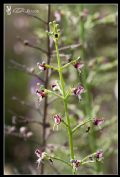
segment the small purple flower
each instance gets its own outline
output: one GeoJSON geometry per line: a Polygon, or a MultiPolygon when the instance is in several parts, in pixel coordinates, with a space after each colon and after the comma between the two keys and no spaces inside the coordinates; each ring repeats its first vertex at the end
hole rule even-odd
{"type": "Polygon", "coordinates": [[[46,95],[47,94],[43,91],[45,90],[38,90],[37,88],[36,93],[38,97],[40,103],[46,95]]]}
{"type": "Polygon", "coordinates": [[[43,71],[47,69],[45,65],[47,63],[43,62],[41,63],[37,63],[37,65],[41,72],[42,71],[43,71]]]}
{"type": "Polygon", "coordinates": [[[73,88],[73,93],[76,97],[77,95],[80,101],[81,99],[81,94],[85,92],[84,87],[80,85],[76,88],[73,88]]]}
{"type": "Polygon", "coordinates": [[[37,149],[36,148],[35,153],[37,157],[41,157],[42,155],[42,151],[39,149],[37,149]]]}
{"type": "Polygon", "coordinates": [[[79,71],[80,73],[81,71],[81,70],[83,67],[85,65],[79,62],[76,63],[72,65],[79,71]]]}
{"type": "Polygon", "coordinates": [[[97,126],[101,125],[104,121],[105,120],[101,119],[96,118],[93,120],[93,124],[96,126],[97,126]]]}
{"type": "Polygon", "coordinates": [[[36,162],[38,163],[38,169],[40,165],[40,164],[42,161],[47,155],[47,153],[40,150],[41,149],[37,149],[36,148],[35,153],[38,158],[36,162]]]}
{"type": "Polygon", "coordinates": [[[59,11],[55,11],[54,15],[56,19],[57,22],[60,22],[61,20],[61,13],[59,11]]]}
{"type": "Polygon", "coordinates": [[[51,86],[53,90],[57,90],[57,85],[56,84],[52,84],[51,86]]]}
{"type": "Polygon", "coordinates": [[[54,92],[55,91],[56,91],[60,89],[58,84],[56,83],[52,83],[51,86],[54,92]]]}
{"type": "Polygon", "coordinates": [[[96,153],[96,159],[99,161],[103,159],[103,151],[102,150],[98,150],[96,153]]]}
{"type": "Polygon", "coordinates": [[[72,165],[74,170],[78,170],[76,169],[80,166],[81,162],[80,160],[71,160],[72,165]]]}
{"type": "Polygon", "coordinates": [[[54,117],[54,122],[53,131],[55,127],[56,126],[57,126],[57,130],[58,130],[58,126],[61,122],[62,121],[61,116],[60,117],[58,114],[54,115],[53,119],[54,117]]]}

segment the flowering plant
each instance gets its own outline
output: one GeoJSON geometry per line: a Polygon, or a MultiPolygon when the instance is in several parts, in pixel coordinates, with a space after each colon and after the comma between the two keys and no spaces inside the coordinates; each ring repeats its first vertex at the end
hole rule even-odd
{"type": "MultiPolygon", "coordinates": [[[[77,87],[67,89],[65,85],[65,82],[63,74],[63,70],[67,68],[69,65],[73,65],[79,72],[79,73],[83,72],[81,70],[84,66],[83,62],[82,64],[77,60],[80,60],[80,56],[76,59],[71,59],[71,61],[67,63],[62,66],[61,63],[60,55],[59,54],[59,50],[58,46],[60,37],[60,30],[58,27],[59,25],[54,21],[49,23],[50,27],[50,31],[47,31],[48,35],[53,39],[55,46],[57,59],[57,63],[58,65],[56,69],[54,66],[49,65],[44,62],[41,63],[43,64],[37,63],[38,67],[42,72],[51,68],[59,73],[59,82],[54,82],[51,87],[52,89],[53,90],[49,90],[45,88],[41,90],[36,89],[36,94],[38,95],[39,99],[39,101],[42,101],[46,95],[47,94],[51,94],[56,96],[62,100],[64,105],[64,111],[65,115],[64,118],[58,114],[57,113],[53,116],[54,122],[53,130],[55,130],[55,126],[57,126],[57,130],[58,130],[58,126],[62,123],[64,124],[68,132],[69,142],[70,158],[68,162],[64,161],[63,159],[59,159],[61,161],[65,163],[71,167],[73,175],[74,174],[75,174],[78,168],[79,167],[87,163],[94,162],[98,159],[99,161],[103,159],[103,151],[98,151],[88,156],[88,154],[84,159],[78,160],[75,157],[75,155],[73,141],[74,132],[80,128],[82,126],[88,123],[89,122],[93,123],[93,125],[98,126],[102,124],[103,120],[104,119],[96,118],[92,117],[86,120],[72,128],[71,123],[70,115],[68,109],[68,98],[73,95],[73,96],[77,96],[81,101],[82,99],[81,95],[86,92],[86,91],[82,85],[80,83],[77,87]],[[88,157],[91,156],[91,159],[88,157]],[[57,93],[55,92],[58,91],[57,93]]],[[[37,162],[39,165],[46,156],[47,152],[42,152],[36,148],[35,153],[38,158],[37,162]]],[[[49,157],[51,160],[55,159],[59,160],[56,156],[51,156],[49,153],[49,157]]]]}

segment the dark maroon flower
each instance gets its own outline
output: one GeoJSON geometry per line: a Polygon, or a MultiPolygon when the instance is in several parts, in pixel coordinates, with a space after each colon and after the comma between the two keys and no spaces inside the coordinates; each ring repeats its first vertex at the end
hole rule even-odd
{"type": "Polygon", "coordinates": [[[76,88],[73,88],[73,93],[76,97],[77,95],[80,101],[81,98],[81,94],[85,92],[84,87],[80,85],[76,88]]]}
{"type": "Polygon", "coordinates": [[[55,82],[51,84],[52,89],[55,91],[60,90],[60,88],[57,82],[55,82]]]}
{"type": "Polygon", "coordinates": [[[39,102],[43,101],[42,100],[46,95],[47,94],[43,91],[45,90],[38,90],[37,88],[36,93],[39,99],[39,102]]]}
{"type": "Polygon", "coordinates": [[[57,85],[56,84],[52,84],[51,86],[53,90],[55,89],[56,91],[56,87],[57,85]]]}
{"type": "Polygon", "coordinates": [[[45,157],[47,157],[47,153],[42,151],[43,150],[37,149],[36,148],[35,153],[38,158],[36,162],[38,163],[38,168],[40,164],[45,157]]]}
{"type": "Polygon", "coordinates": [[[55,115],[54,118],[55,122],[57,125],[60,124],[61,121],[61,117],[59,115],[55,115]]]}
{"type": "Polygon", "coordinates": [[[38,67],[40,70],[41,71],[43,71],[47,69],[45,65],[47,63],[43,62],[41,63],[37,63],[38,67]]]}
{"type": "Polygon", "coordinates": [[[101,160],[103,159],[103,151],[102,150],[98,150],[96,153],[96,159],[100,161],[101,160]]]}
{"type": "Polygon", "coordinates": [[[39,149],[37,149],[36,148],[35,153],[37,157],[41,157],[42,155],[42,151],[39,149]]]}
{"type": "Polygon", "coordinates": [[[101,125],[104,121],[103,119],[99,119],[95,118],[93,121],[93,124],[97,126],[101,125]]]}
{"type": "Polygon", "coordinates": [[[77,171],[77,169],[80,165],[81,161],[79,160],[71,160],[72,165],[75,171],[76,169],[77,171]]]}
{"type": "Polygon", "coordinates": [[[79,62],[76,63],[72,65],[79,71],[80,73],[81,71],[81,70],[83,67],[85,65],[79,62]]]}
{"type": "Polygon", "coordinates": [[[57,130],[58,130],[58,126],[61,122],[62,121],[61,116],[60,117],[58,114],[54,115],[53,119],[54,117],[54,122],[53,131],[55,127],[56,126],[57,126],[57,130]]]}

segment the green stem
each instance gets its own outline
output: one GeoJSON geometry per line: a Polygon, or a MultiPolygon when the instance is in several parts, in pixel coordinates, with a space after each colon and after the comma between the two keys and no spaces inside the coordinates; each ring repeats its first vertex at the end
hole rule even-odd
{"type": "Polygon", "coordinates": [[[70,125],[70,121],[68,111],[67,102],[65,89],[65,85],[62,72],[61,63],[59,53],[58,47],[58,43],[56,40],[55,45],[57,57],[58,66],[59,70],[59,76],[62,90],[64,99],[63,98],[64,103],[64,107],[65,111],[66,119],[68,127],[66,128],[68,128],[69,142],[70,151],[71,159],[74,159],[73,143],[72,133],[70,125]]]}
{"type": "Polygon", "coordinates": [[[96,152],[95,152],[91,154],[86,156],[86,157],[81,160],[82,163],[91,156],[97,155],[96,154],[96,152]]]}
{"type": "Polygon", "coordinates": [[[71,167],[71,164],[65,161],[60,158],[56,157],[51,157],[49,158],[54,159],[62,162],[66,164],[71,167]]]}
{"type": "Polygon", "coordinates": [[[62,65],[62,69],[63,69],[76,62],[81,58],[79,56],[77,59],[73,60],[72,61],[68,63],[63,66],[62,65]]]}
{"type": "Polygon", "coordinates": [[[47,64],[45,64],[45,67],[58,71],[58,68],[55,67],[47,64]]]}
{"type": "Polygon", "coordinates": [[[46,92],[50,94],[52,94],[60,98],[61,99],[62,99],[64,98],[60,95],[50,90],[46,89],[45,90],[46,92]]]}
{"type": "Polygon", "coordinates": [[[62,122],[68,129],[68,126],[63,119],[62,122]]]}
{"type": "Polygon", "coordinates": [[[94,119],[88,119],[88,120],[80,124],[78,124],[74,129],[73,127],[72,133],[73,133],[79,128],[89,122],[93,120],[94,119]]]}

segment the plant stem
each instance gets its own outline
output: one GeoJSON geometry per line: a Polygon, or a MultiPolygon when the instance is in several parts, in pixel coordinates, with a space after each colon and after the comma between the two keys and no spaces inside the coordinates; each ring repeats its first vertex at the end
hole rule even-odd
{"type": "Polygon", "coordinates": [[[67,99],[64,97],[66,97],[65,86],[65,85],[62,72],[61,63],[59,53],[58,46],[58,42],[55,42],[56,53],[57,55],[57,59],[59,71],[59,76],[62,90],[63,94],[64,99],[63,97],[63,99],[65,112],[67,124],[68,125],[68,129],[69,141],[70,153],[71,159],[74,159],[73,143],[72,133],[70,125],[70,121],[68,111],[67,103],[67,99]]]}
{"type": "Polygon", "coordinates": [[[62,99],[64,98],[60,95],[50,90],[46,89],[45,89],[48,93],[56,96],[61,99],[62,99]]]}
{"type": "Polygon", "coordinates": [[[62,162],[66,164],[71,167],[71,164],[65,161],[60,158],[56,157],[51,157],[49,158],[54,159],[62,162]]]}
{"type": "MultiPolygon", "coordinates": [[[[43,132],[42,137],[43,141],[42,144],[45,151],[46,143],[46,125],[45,127],[46,123],[47,113],[48,104],[48,100],[47,96],[45,97],[44,108],[43,123],[43,132]]],[[[50,62],[50,55],[51,57],[50,50],[50,40],[48,35],[47,39],[47,43],[48,47],[47,45],[48,50],[47,57],[47,63],[49,66],[50,62]]],[[[48,4],[48,18],[47,29],[49,32],[49,27],[50,17],[51,7],[50,9],[50,4],[48,4]]],[[[45,87],[47,90],[48,86],[48,70],[46,71],[45,82],[45,87]]],[[[41,174],[45,173],[44,172],[44,164],[41,164],[41,174]]]]}
{"type": "Polygon", "coordinates": [[[74,129],[73,127],[72,133],[73,133],[79,128],[89,122],[93,120],[92,119],[88,119],[88,120],[80,124],[78,124],[74,129]]]}

